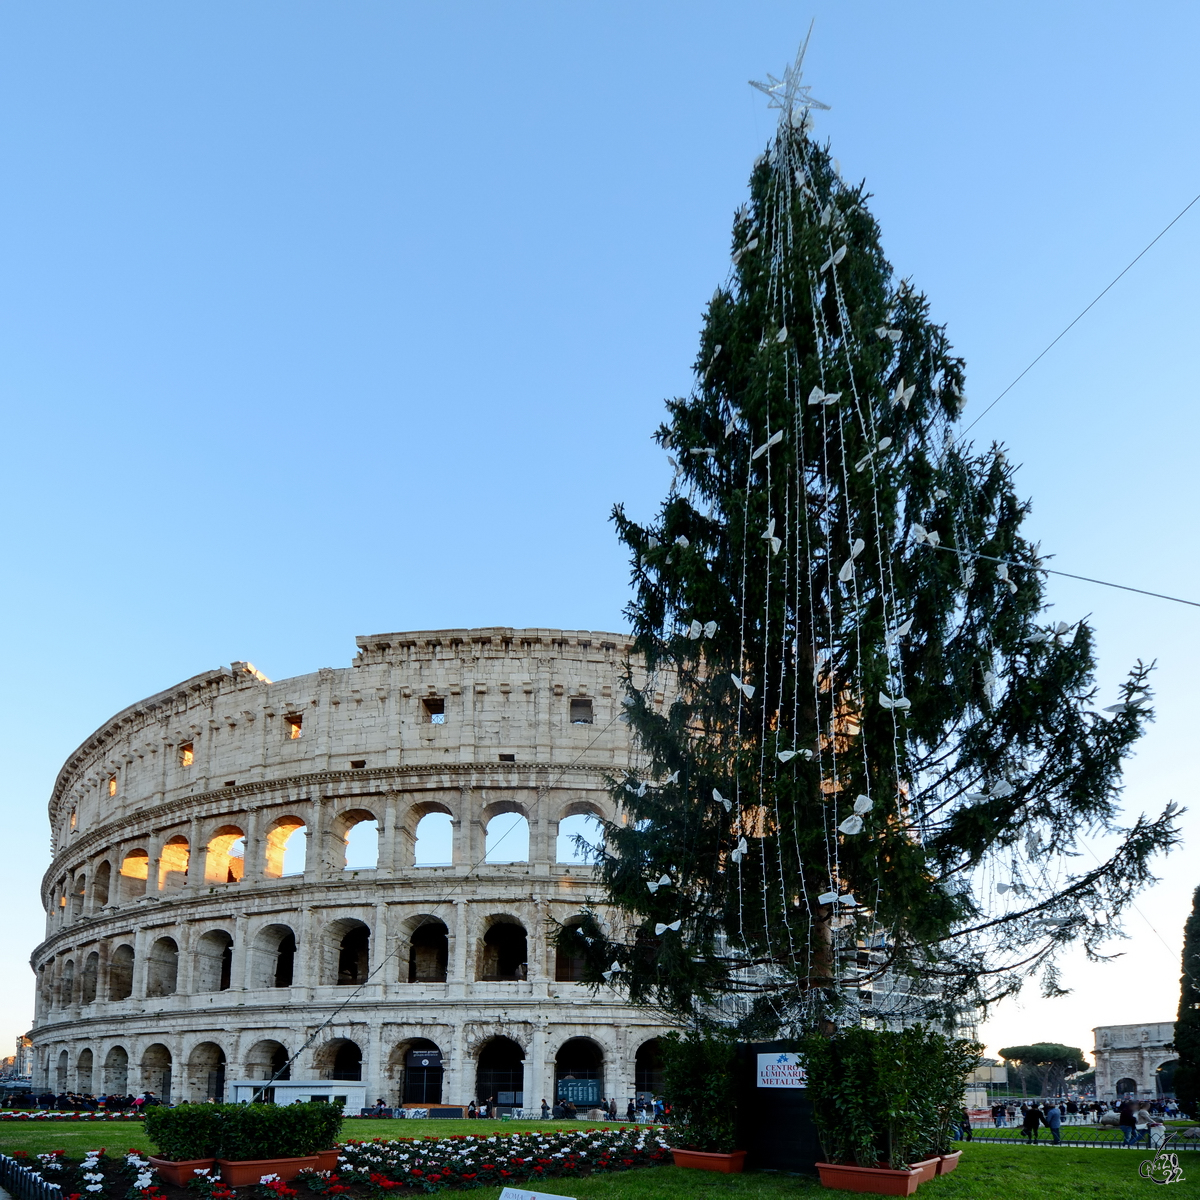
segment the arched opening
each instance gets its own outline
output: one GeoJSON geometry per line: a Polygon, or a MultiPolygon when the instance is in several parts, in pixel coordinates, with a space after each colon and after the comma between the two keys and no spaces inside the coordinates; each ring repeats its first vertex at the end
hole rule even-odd
{"type": "Polygon", "coordinates": [[[142,1056],[141,1067],[141,1086],[143,1091],[152,1093],[165,1104],[169,1104],[171,1100],[172,1068],[172,1057],[168,1048],[159,1042],[148,1047],[142,1056]]]}
{"type": "Polygon", "coordinates": [[[484,981],[506,981],[523,980],[528,977],[527,956],[527,937],[525,929],[512,918],[499,918],[492,923],[483,937],[479,953],[477,979],[484,981]]]}
{"type": "Polygon", "coordinates": [[[240,882],[244,875],[244,860],[245,852],[244,831],[233,825],[219,827],[210,839],[207,847],[205,869],[205,882],[209,884],[222,884],[240,882]]]}
{"type": "Polygon", "coordinates": [[[1156,1087],[1157,1095],[1161,1098],[1175,1098],[1175,1076],[1179,1063],[1179,1059],[1172,1059],[1161,1064],[1156,1070],[1156,1087]]]}
{"type": "Polygon", "coordinates": [[[378,864],[378,824],[373,814],[366,810],[351,810],[340,815],[339,823],[343,831],[344,847],[343,864],[344,870],[365,870],[376,869],[378,864]]]}
{"type": "Polygon", "coordinates": [[[505,864],[529,861],[529,823],[522,813],[509,811],[499,813],[487,820],[485,843],[485,862],[489,864],[505,864]]]}
{"type": "Polygon", "coordinates": [[[94,1055],[91,1049],[85,1048],[79,1052],[77,1059],[76,1074],[76,1091],[85,1095],[93,1093],[93,1086],[94,1055]]]}
{"type": "Polygon", "coordinates": [[[74,1001],[75,970],[73,960],[68,959],[63,966],[60,981],[60,989],[59,994],[61,1007],[69,1007],[74,1001]]]}
{"type": "Polygon", "coordinates": [[[247,1078],[254,1081],[265,1081],[272,1078],[276,1078],[281,1081],[291,1079],[291,1068],[287,1066],[289,1055],[285,1047],[279,1042],[269,1039],[255,1043],[245,1057],[245,1070],[247,1078]]]}
{"type": "Polygon", "coordinates": [[[428,812],[418,821],[415,832],[414,867],[453,865],[453,819],[450,814],[443,812],[428,812]]]}
{"type": "Polygon", "coordinates": [[[557,945],[555,951],[555,980],[559,982],[583,982],[586,960],[583,950],[581,928],[579,922],[582,918],[577,918],[566,923],[567,934],[565,943],[557,945]]]}
{"type": "Polygon", "coordinates": [[[71,914],[74,919],[83,915],[86,892],[86,875],[80,874],[74,880],[71,898],[71,914]]]}
{"type": "Polygon", "coordinates": [[[1118,1096],[1129,1094],[1136,1095],[1138,1088],[1136,1080],[1129,1077],[1125,1077],[1118,1080],[1115,1086],[1115,1091],[1118,1096]]]}
{"type": "Polygon", "coordinates": [[[603,827],[594,815],[587,813],[577,813],[566,817],[560,822],[556,844],[556,862],[564,864],[588,864],[596,861],[600,854],[604,841],[603,827]]]}
{"type": "Polygon", "coordinates": [[[664,1072],[660,1041],[657,1037],[643,1043],[638,1047],[635,1058],[635,1091],[639,1097],[653,1097],[661,1095],[664,1089],[664,1072]]]}
{"type": "Polygon", "coordinates": [[[565,1042],[557,1053],[555,1063],[555,1095],[557,1100],[571,1102],[579,1108],[596,1107],[600,1102],[604,1090],[603,1053],[599,1045],[587,1038],[572,1038],[565,1042]]]}
{"type": "Polygon", "coordinates": [[[95,1002],[97,995],[99,964],[99,953],[93,950],[85,957],[81,978],[81,1002],[86,1005],[95,1002]]]}
{"type": "Polygon", "coordinates": [[[388,1075],[395,1081],[401,1104],[432,1105],[442,1103],[443,1067],[441,1051],[435,1042],[423,1038],[414,1038],[399,1045],[391,1052],[388,1075]]]}
{"type": "Polygon", "coordinates": [[[369,973],[370,951],[370,931],[364,922],[353,918],[347,918],[332,923],[325,932],[324,941],[325,970],[322,981],[342,986],[356,986],[366,981],[369,973]]]}
{"type": "Polygon", "coordinates": [[[233,951],[233,937],[225,930],[212,930],[200,937],[196,946],[196,968],[195,991],[199,993],[212,993],[226,990],[230,988],[233,951]]]}
{"type": "Polygon", "coordinates": [[[123,1000],[129,998],[133,989],[134,959],[134,949],[127,944],[121,944],[113,950],[109,965],[109,999],[113,1001],[123,1000]]]}
{"type": "Polygon", "coordinates": [[[249,987],[256,988],[291,987],[293,979],[296,945],[295,935],[287,925],[273,924],[262,928],[255,937],[252,946],[249,967],[249,987]]]}
{"type": "Polygon", "coordinates": [[[210,1041],[200,1043],[193,1049],[188,1057],[186,1069],[186,1084],[187,1098],[194,1102],[212,1101],[219,1103],[224,1101],[226,1062],[226,1055],[219,1045],[210,1041]]]}
{"type": "Polygon", "coordinates": [[[307,831],[304,822],[296,816],[285,816],[274,821],[267,833],[266,844],[265,875],[269,878],[280,878],[286,876],[303,874],[306,866],[307,831]]]}
{"type": "Polygon", "coordinates": [[[414,930],[410,939],[408,982],[446,982],[448,966],[448,930],[444,923],[434,918],[424,918],[414,930]]]}
{"type": "Polygon", "coordinates": [[[356,1043],[348,1039],[336,1038],[325,1044],[314,1057],[314,1065],[318,1068],[318,1078],[332,1080],[355,1081],[361,1080],[363,1062],[361,1049],[356,1043]]]}
{"type": "Polygon", "coordinates": [[[69,1070],[69,1058],[68,1053],[64,1048],[58,1055],[56,1067],[56,1090],[60,1093],[64,1093],[68,1090],[69,1082],[68,1076],[69,1070]]]}
{"type": "Polygon", "coordinates": [[[112,1046],[104,1059],[102,1086],[107,1095],[122,1095],[128,1094],[128,1067],[129,1059],[127,1051],[121,1046],[112,1046]]]}
{"type": "Polygon", "coordinates": [[[177,986],[178,970],[178,946],[172,937],[162,937],[154,941],[147,958],[146,997],[161,997],[174,994],[177,986]]]}
{"type": "Polygon", "coordinates": [[[99,865],[96,871],[93,887],[93,911],[108,904],[111,884],[111,864],[106,860],[99,865]]]}
{"type": "Polygon", "coordinates": [[[524,1107],[523,1077],[524,1053],[519,1045],[506,1037],[493,1037],[481,1048],[478,1059],[476,1078],[476,1096],[478,1100],[493,1100],[498,1107],[519,1108],[524,1107]]]}
{"type": "Polygon", "coordinates": [[[178,891],[186,885],[189,866],[189,846],[187,838],[181,835],[177,835],[170,838],[163,846],[159,861],[158,884],[159,891],[178,891]]]}
{"type": "Polygon", "coordinates": [[[122,861],[120,872],[120,900],[123,904],[145,895],[148,876],[149,856],[145,849],[136,849],[129,852],[122,861]]]}

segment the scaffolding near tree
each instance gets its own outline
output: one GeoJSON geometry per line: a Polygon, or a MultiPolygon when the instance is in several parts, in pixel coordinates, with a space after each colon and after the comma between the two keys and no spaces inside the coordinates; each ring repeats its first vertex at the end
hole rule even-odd
{"type": "Polygon", "coordinates": [[[617,532],[632,552],[635,599],[628,609],[646,674],[630,675],[626,709],[641,757],[614,786],[625,808],[598,860],[608,902],[626,913],[626,927],[606,930],[598,918],[557,934],[587,948],[588,976],[684,1019],[713,1018],[759,1032],[860,1016],[866,1004],[882,1018],[952,1015],[1015,991],[1035,971],[1048,992],[1056,991],[1055,953],[1074,942],[1095,956],[1150,871],[1152,857],[1176,843],[1172,809],[1119,826],[1120,763],[1151,717],[1147,666],[1136,664],[1108,712],[1095,712],[1093,633],[1085,621],[1049,623],[1038,550],[1020,532],[1026,513],[1003,450],[958,446],[953,430],[963,406],[963,368],[921,294],[892,275],[863,186],[849,186],[811,131],[813,101],[801,81],[803,51],[782,79],[759,85],[782,112],[774,141],[752,170],[749,203],[734,217],[731,275],[708,304],[691,395],[671,401],[657,436],[676,472],[656,519],[644,525],[615,509],[617,532]],[[1091,871],[1074,868],[1079,837],[1091,830],[1111,836],[1109,856],[1091,871]]]}

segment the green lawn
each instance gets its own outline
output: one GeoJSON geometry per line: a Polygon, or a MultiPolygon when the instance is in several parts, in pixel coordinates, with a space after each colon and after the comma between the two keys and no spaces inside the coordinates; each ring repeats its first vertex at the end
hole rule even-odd
{"type": "MultiPolygon", "coordinates": [[[[928,1200],[1084,1200],[1093,1196],[1100,1200],[1150,1200],[1154,1185],[1138,1176],[1138,1166],[1148,1152],[1074,1149],[1067,1147],[986,1146],[978,1142],[966,1144],[958,1171],[922,1186],[918,1194],[928,1200]]],[[[762,1172],[732,1176],[666,1167],[579,1179],[546,1181],[554,1189],[567,1189],[579,1200],[704,1200],[727,1197],[751,1200],[783,1200],[801,1193],[830,1195],[813,1179],[762,1172]]],[[[62,1148],[73,1156],[104,1143],[111,1153],[131,1147],[148,1148],[139,1124],[102,1127],[48,1128],[0,1126],[0,1150],[24,1149],[31,1152],[62,1148]]],[[[562,1128],[562,1122],[423,1121],[416,1127],[431,1133],[505,1132],[531,1128],[562,1128]]],[[[1184,1179],[1170,1187],[1167,1200],[1200,1197],[1200,1152],[1181,1154],[1184,1179]]],[[[361,1138],[399,1134],[398,1122],[391,1121],[348,1121],[343,1136],[361,1138]]],[[[465,1194],[483,1200],[496,1200],[500,1189],[485,1189],[465,1194]]]]}

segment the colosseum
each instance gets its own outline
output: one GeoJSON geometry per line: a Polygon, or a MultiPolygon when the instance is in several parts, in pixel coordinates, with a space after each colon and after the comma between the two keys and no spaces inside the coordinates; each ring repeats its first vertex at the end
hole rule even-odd
{"type": "Polygon", "coordinates": [[[657,1090],[659,1022],[611,992],[580,984],[580,960],[553,948],[549,934],[596,894],[595,876],[572,836],[615,812],[607,780],[630,764],[628,726],[620,721],[621,673],[632,646],[624,635],[498,628],[361,636],[353,665],[272,683],[245,661],[196,676],[115,714],[71,755],[58,776],[49,804],[54,853],[42,887],[47,934],[30,959],[36,976],[35,1087],[98,1093],[153,1092],[169,1100],[246,1099],[274,1079],[268,1099],[343,1098],[350,1112],[381,1097],[391,1107],[463,1106],[475,1098],[496,1097],[501,1110],[535,1109],[543,1098],[589,1102],[657,1090]]]}

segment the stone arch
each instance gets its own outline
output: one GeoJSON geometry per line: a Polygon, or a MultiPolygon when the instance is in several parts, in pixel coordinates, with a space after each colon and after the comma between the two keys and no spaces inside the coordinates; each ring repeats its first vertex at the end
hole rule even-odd
{"type": "Polygon", "coordinates": [[[397,1095],[401,1104],[425,1105],[442,1103],[442,1092],[444,1077],[441,1049],[436,1042],[424,1037],[414,1037],[400,1043],[394,1047],[389,1057],[387,1072],[391,1090],[397,1095]],[[423,1052],[433,1051],[432,1055],[423,1052]]]}
{"type": "Polygon", "coordinates": [[[57,1056],[55,1076],[55,1089],[59,1094],[68,1091],[69,1085],[69,1053],[64,1047],[57,1056]]]}
{"type": "Polygon", "coordinates": [[[636,1049],[634,1079],[635,1091],[639,1097],[654,1097],[662,1094],[664,1083],[664,1069],[660,1038],[654,1037],[641,1043],[636,1049]]]}
{"type": "Polygon", "coordinates": [[[322,956],[323,962],[322,983],[346,986],[355,986],[365,981],[370,971],[370,927],[363,921],[356,918],[344,918],[335,921],[326,927],[322,940],[322,956]]]}
{"type": "Polygon", "coordinates": [[[481,1101],[495,1097],[498,1107],[524,1107],[524,1066],[525,1054],[520,1045],[508,1037],[494,1036],[485,1041],[479,1049],[476,1061],[476,1098],[481,1101]]]}
{"type": "Polygon", "coordinates": [[[558,822],[555,847],[555,861],[559,863],[587,865],[595,861],[603,845],[603,827],[600,820],[593,812],[577,812],[565,816],[558,822]],[[595,848],[589,853],[579,845],[576,838],[582,838],[595,848]]]}
{"type": "Polygon", "coordinates": [[[140,1071],[141,1078],[140,1085],[143,1092],[151,1092],[164,1103],[170,1103],[172,1091],[172,1069],[173,1061],[171,1053],[167,1046],[160,1042],[156,1042],[147,1047],[141,1056],[140,1071]]]}
{"type": "Polygon", "coordinates": [[[339,865],[346,870],[372,870],[378,867],[379,835],[379,823],[374,812],[364,808],[351,808],[337,815],[331,824],[331,828],[341,839],[341,860],[339,865]]]}
{"type": "Polygon", "coordinates": [[[99,969],[99,953],[93,950],[87,954],[82,968],[80,985],[80,999],[82,1004],[92,1004],[97,998],[97,993],[99,969]]]}
{"type": "Polygon", "coordinates": [[[515,801],[500,801],[485,806],[480,817],[485,834],[484,861],[490,864],[506,864],[530,861],[530,823],[528,813],[524,806],[515,801]]]}
{"type": "Polygon", "coordinates": [[[278,1072],[284,1072],[278,1075],[279,1080],[288,1080],[291,1076],[291,1068],[287,1064],[290,1056],[288,1051],[282,1043],[272,1039],[264,1039],[254,1043],[244,1056],[243,1065],[246,1078],[255,1081],[264,1081],[276,1076],[278,1072]]]}
{"type": "Polygon", "coordinates": [[[75,876],[72,884],[70,902],[70,912],[72,919],[77,919],[83,915],[86,896],[86,875],[81,872],[75,876]]]}
{"type": "Polygon", "coordinates": [[[224,1100],[226,1067],[227,1063],[225,1051],[214,1041],[202,1041],[193,1047],[187,1058],[184,1074],[183,1088],[184,1098],[196,1102],[211,1100],[220,1103],[224,1100]]]}
{"type": "Polygon", "coordinates": [[[343,1037],[335,1037],[323,1044],[314,1054],[313,1062],[318,1078],[328,1080],[359,1081],[363,1076],[363,1056],[361,1048],[356,1041],[343,1037]]]}
{"type": "Polygon", "coordinates": [[[218,827],[210,837],[206,848],[205,871],[205,883],[212,885],[240,882],[244,875],[245,857],[245,831],[237,825],[228,824],[218,827]]]}
{"type": "Polygon", "coordinates": [[[294,932],[288,924],[272,923],[257,931],[251,943],[248,967],[248,987],[255,988],[291,987],[293,981],[297,946],[294,932]]]}
{"type": "Polygon", "coordinates": [[[209,930],[199,938],[196,944],[196,969],[194,991],[198,993],[211,993],[228,990],[231,984],[231,977],[233,950],[233,938],[229,932],[223,929],[209,930]]]}
{"type": "Polygon", "coordinates": [[[476,979],[482,981],[504,981],[528,979],[528,936],[524,925],[517,917],[506,914],[496,914],[486,918],[483,935],[478,941],[476,959],[476,979]]]}
{"type": "Polygon", "coordinates": [[[146,994],[147,998],[173,995],[177,989],[179,956],[178,945],[174,938],[164,935],[154,942],[147,957],[146,980],[146,994]]]}
{"type": "Polygon", "coordinates": [[[401,835],[407,845],[402,861],[415,867],[452,865],[454,860],[454,831],[457,822],[453,810],[447,805],[438,801],[424,801],[410,806],[401,825],[401,835]]]}
{"type": "Polygon", "coordinates": [[[303,874],[306,868],[306,822],[296,815],[287,815],[276,818],[268,828],[265,840],[265,854],[264,873],[267,878],[281,878],[286,876],[303,874]]]}
{"type": "Polygon", "coordinates": [[[1136,1094],[1138,1090],[1138,1085],[1136,1080],[1130,1077],[1123,1077],[1116,1082],[1114,1090],[1118,1096],[1131,1093],[1136,1094]]]}
{"type": "Polygon", "coordinates": [[[64,962],[61,972],[59,984],[59,1006],[65,1008],[73,1004],[74,996],[75,968],[74,961],[69,958],[64,962]]]}
{"type": "Polygon", "coordinates": [[[431,982],[442,983],[447,981],[449,957],[449,930],[444,922],[433,916],[421,915],[406,922],[409,949],[406,964],[402,961],[401,978],[413,983],[431,982]]]}
{"type": "Polygon", "coordinates": [[[103,1063],[103,1074],[101,1086],[107,1095],[124,1095],[128,1093],[129,1087],[128,1072],[129,1056],[125,1046],[115,1045],[108,1050],[103,1063]]]}
{"type": "Polygon", "coordinates": [[[174,835],[163,845],[159,860],[158,879],[158,891],[177,891],[186,886],[188,877],[190,854],[188,839],[182,835],[174,835]]]}
{"type": "Polygon", "coordinates": [[[585,918],[580,914],[566,920],[563,924],[564,931],[571,930],[576,931],[569,935],[573,941],[555,946],[555,964],[554,979],[558,982],[584,982],[586,960],[579,931],[585,918]],[[573,944],[579,942],[578,948],[573,944]]]}
{"type": "Polygon", "coordinates": [[[119,902],[123,904],[136,899],[146,894],[149,866],[149,856],[147,850],[139,848],[131,850],[123,857],[119,873],[120,881],[120,891],[119,902]]]}
{"type": "Polygon", "coordinates": [[[114,1001],[128,999],[132,995],[135,960],[134,948],[126,943],[121,943],[112,950],[109,966],[109,1000],[114,1001]]]}
{"type": "Polygon", "coordinates": [[[570,1101],[580,1108],[596,1107],[604,1096],[604,1078],[605,1056],[603,1047],[590,1037],[575,1036],[565,1040],[555,1053],[555,1100],[570,1101]]]}
{"type": "Polygon", "coordinates": [[[99,863],[95,869],[92,893],[92,904],[93,912],[109,904],[111,883],[112,863],[106,859],[99,863]]]}
{"type": "Polygon", "coordinates": [[[90,1048],[83,1048],[78,1052],[76,1060],[76,1085],[75,1090],[84,1094],[92,1094],[93,1088],[94,1054],[90,1048]]]}

